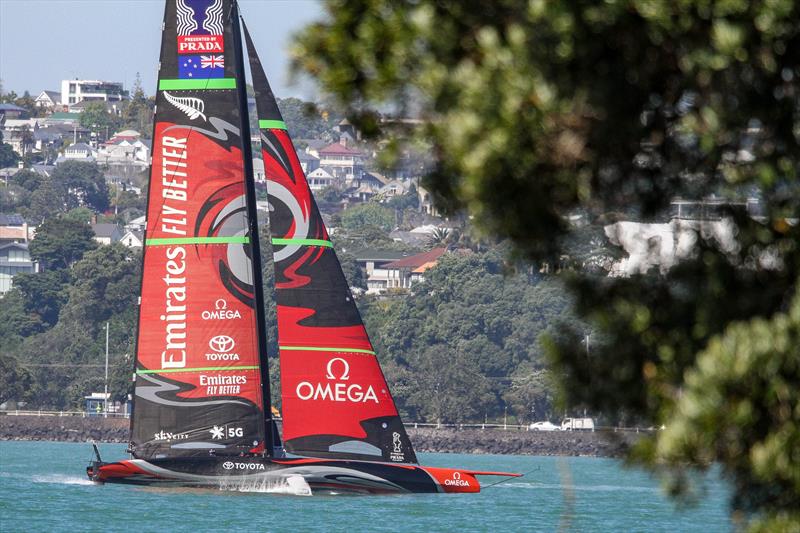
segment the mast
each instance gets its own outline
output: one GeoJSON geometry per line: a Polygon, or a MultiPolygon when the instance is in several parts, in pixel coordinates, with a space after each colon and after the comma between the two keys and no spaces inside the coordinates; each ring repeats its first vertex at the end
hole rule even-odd
{"type": "Polygon", "coordinates": [[[243,23],[255,93],[270,212],[269,223],[273,251],[280,355],[284,445],[287,452],[314,457],[366,460],[416,464],[415,453],[405,430],[324,224],[300,164],[298,157],[247,29],[243,23]]]}
{"type": "Polygon", "coordinates": [[[250,152],[241,40],[234,0],[167,0],[164,18],[154,128],[136,356],[135,391],[136,404],[131,423],[131,451],[138,459],[271,453],[271,442],[266,432],[269,400],[264,398],[262,358],[265,346],[255,210],[250,152]]]}
{"type": "Polygon", "coordinates": [[[236,64],[237,78],[243,81],[237,88],[240,112],[243,118],[241,122],[242,126],[243,150],[244,157],[247,212],[253,255],[251,259],[253,266],[255,306],[259,360],[260,364],[264,419],[265,445],[267,455],[273,455],[274,433],[272,428],[271,397],[266,332],[266,320],[265,316],[260,241],[259,237],[252,150],[249,123],[249,109],[245,79],[244,56],[239,25],[238,2],[234,0],[232,7],[233,12],[231,17],[235,24],[234,33],[234,45],[236,52],[236,64]]]}

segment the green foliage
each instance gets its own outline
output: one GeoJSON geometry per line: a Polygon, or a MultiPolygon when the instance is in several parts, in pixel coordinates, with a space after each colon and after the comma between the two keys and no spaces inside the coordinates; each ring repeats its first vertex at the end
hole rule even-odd
{"type": "Polygon", "coordinates": [[[85,128],[87,128],[96,133],[100,133],[105,135],[107,130],[109,135],[118,129],[121,124],[121,120],[116,116],[107,111],[105,102],[99,101],[95,102],[89,102],[84,108],[79,117],[80,125],[85,128]]]}
{"type": "MultiPolygon", "coordinates": [[[[461,256],[453,254],[443,257],[436,267],[426,272],[424,281],[414,287],[412,294],[387,302],[367,300],[361,304],[365,320],[379,354],[391,360],[384,369],[401,406],[415,419],[448,422],[481,421],[485,415],[498,417],[503,413],[504,395],[510,382],[526,380],[543,373],[543,352],[537,339],[556,318],[565,314],[569,304],[560,285],[552,280],[539,280],[537,276],[511,273],[498,252],[461,256]]],[[[534,412],[543,417],[551,413],[552,389],[533,390],[529,388],[506,399],[511,407],[510,414],[529,422],[534,412]]]]}
{"type": "MultiPolygon", "coordinates": [[[[9,179],[8,186],[0,189],[0,209],[5,212],[19,212],[29,219],[32,224],[38,224],[44,219],[62,214],[69,210],[84,206],[96,212],[105,212],[109,207],[109,189],[103,176],[96,164],[72,161],[68,161],[59,165],[49,178],[27,169],[20,170],[9,179]]],[[[137,203],[126,196],[125,201],[131,204],[137,203]]]]}
{"type": "Polygon", "coordinates": [[[31,241],[29,245],[30,253],[32,258],[48,268],[57,269],[67,268],[83,257],[84,253],[97,247],[97,243],[94,239],[94,233],[88,224],[72,219],[61,217],[47,218],[37,229],[36,238],[31,241]]]}
{"type": "Polygon", "coordinates": [[[295,62],[343,102],[353,102],[353,116],[373,116],[376,109],[417,109],[424,122],[416,129],[395,129],[401,141],[427,143],[436,161],[423,183],[436,196],[439,209],[466,209],[486,232],[508,239],[528,258],[562,266],[593,268],[604,261],[596,247],[597,226],[575,236],[566,216],[581,211],[588,222],[601,224],[614,211],[649,221],[675,196],[697,199],[712,193],[732,200],[757,195],[767,212],[761,224],[731,212],[738,246],[723,252],[715,242],[700,243],[691,257],[665,275],[599,280],[581,272],[570,275],[569,285],[581,315],[590,321],[594,344],[589,358],[579,342],[586,332],[578,325],[552,334],[551,358],[568,402],[667,426],[643,445],[638,457],[658,469],[717,461],[734,481],[733,510],[748,512],[754,528],[798,529],[798,515],[785,502],[800,500],[800,484],[784,472],[800,472],[797,439],[799,385],[796,342],[771,350],[773,340],[790,338],[798,320],[789,310],[800,272],[799,231],[785,221],[799,211],[800,119],[796,107],[800,86],[800,4],[789,0],[742,2],[688,0],[679,3],[629,2],[512,1],[485,2],[428,0],[388,3],[373,0],[330,0],[326,19],[309,27],[299,36],[295,62]],[[785,405],[791,406],[791,422],[787,423],[785,405]]]}
{"type": "Polygon", "coordinates": [[[370,227],[376,228],[385,233],[391,230],[394,225],[395,220],[393,211],[382,206],[376,203],[364,203],[351,207],[343,212],[341,216],[342,225],[345,229],[353,231],[360,230],[364,230],[370,227]]]}
{"type": "Polygon", "coordinates": [[[12,148],[9,144],[4,143],[0,143],[0,168],[6,168],[15,166],[19,160],[19,156],[12,148]]]}
{"type": "MultiPolygon", "coordinates": [[[[114,244],[89,251],[73,265],[69,282],[64,284],[60,292],[63,301],[57,323],[50,328],[32,335],[30,331],[25,332],[24,338],[12,348],[22,367],[29,363],[32,383],[27,399],[38,407],[64,409],[81,407],[81,398],[90,392],[103,389],[102,366],[105,348],[105,322],[110,323],[110,388],[113,399],[124,400],[131,391],[130,373],[133,364],[137,311],[140,259],[137,253],[118,244],[114,244]]],[[[44,272],[30,278],[55,275],[60,272],[44,272]]],[[[23,301],[16,304],[17,310],[27,302],[21,297],[13,296],[23,301]]],[[[0,326],[0,341],[7,333],[0,326]]],[[[6,298],[16,293],[16,288],[6,298]]]]}
{"type": "MultiPolygon", "coordinates": [[[[66,270],[49,270],[38,273],[25,273],[14,275],[14,286],[24,298],[24,312],[26,316],[33,320],[43,328],[48,328],[54,325],[58,320],[60,310],[67,298],[65,289],[70,280],[70,272],[66,270]]],[[[29,330],[30,326],[24,328],[29,330]]]]}
{"type": "Polygon", "coordinates": [[[132,92],[131,98],[123,108],[121,118],[122,122],[121,127],[125,129],[132,129],[140,133],[145,137],[149,137],[153,129],[153,102],[147,98],[141,85],[141,77],[137,72],[132,92]]]}
{"type": "Polygon", "coordinates": [[[332,140],[333,128],[343,116],[336,114],[324,109],[320,109],[313,103],[290,97],[288,98],[278,99],[278,106],[289,130],[290,135],[295,139],[325,139],[332,140]]]}
{"type": "Polygon", "coordinates": [[[15,358],[0,352],[0,404],[9,400],[22,399],[30,389],[31,383],[31,378],[28,372],[18,364],[15,358]]]}
{"type": "Polygon", "coordinates": [[[71,209],[80,206],[87,206],[98,212],[105,212],[109,206],[109,191],[105,179],[96,164],[73,161],[66,161],[57,166],[51,175],[52,181],[59,184],[69,192],[67,199],[67,207],[71,209]]]}
{"type": "Polygon", "coordinates": [[[419,209],[419,198],[415,187],[412,186],[408,193],[392,197],[384,204],[390,208],[399,210],[410,209],[419,209]]]}

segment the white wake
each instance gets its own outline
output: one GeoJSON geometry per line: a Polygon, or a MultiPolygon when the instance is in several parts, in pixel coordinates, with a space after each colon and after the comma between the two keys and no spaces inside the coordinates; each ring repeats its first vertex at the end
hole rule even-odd
{"type": "Polygon", "coordinates": [[[312,492],[310,487],[303,477],[295,475],[296,476],[278,477],[263,477],[250,480],[234,481],[221,481],[219,489],[225,491],[229,491],[278,494],[300,496],[311,496],[312,492]]]}
{"type": "Polygon", "coordinates": [[[65,484],[68,485],[93,485],[94,483],[87,478],[75,476],[56,474],[50,474],[48,475],[33,475],[30,479],[35,483],[65,484]]]}

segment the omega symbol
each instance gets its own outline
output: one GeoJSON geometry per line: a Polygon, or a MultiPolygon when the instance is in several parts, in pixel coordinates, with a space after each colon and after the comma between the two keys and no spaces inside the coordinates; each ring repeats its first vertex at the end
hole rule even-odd
{"type": "Polygon", "coordinates": [[[327,368],[326,379],[333,380],[337,378],[333,371],[334,365],[335,362],[339,361],[343,364],[341,375],[338,379],[344,381],[349,380],[349,365],[347,361],[341,358],[332,358],[327,364],[327,368]]]}

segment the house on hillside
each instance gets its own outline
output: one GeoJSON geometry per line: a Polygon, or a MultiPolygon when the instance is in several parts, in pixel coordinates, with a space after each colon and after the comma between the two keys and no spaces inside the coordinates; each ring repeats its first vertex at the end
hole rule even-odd
{"type": "Polygon", "coordinates": [[[124,90],[122,83],[96,80],[75,80],[62,80],[61,85],[61,104],[65,106],[71,106],[85,100],[90,101],[120,102],[129,98],[128,91],[124,90]]]}
{"type": "Polygon", "coordinates": [[[7,242],[5,243],[0,243],[0,295],[4,294],[12,288],[14,276],[21,273],[34,273],[39,272],[38,263],[31,260],[27,243],[15,242],[7,242]]]}
{"type": "Polygon", "coordinates": [[[92,162],[96,161],[97,152],[92,147],[85,143],[80,142],[71,145],[66,148],[63,155],[58,157],[56,161],[56,165],[66,161],[92,162]]]}
{"type": "Polygon", "coordinates": [[[329,145],[331,141],[327,141],[318,139],[297,139],[295,142],[297,146],[304,146],[303,151],[319,159],[319,151],[329,145]]]}
{"type": "Polygon", "coordinates": [[[127,230],[123,236],[120,240],[121,244],[127,247],[132,248],[142,248],[144,240],[143,232],[139,231],[135,231],[127,230]]]}
{"type": "Polygon", "coordinates": [[[0,116],[0,124],[2,127],[2,132],[3,142],[9,145],[18,155],[23,156],[32,151],[35,143],[34,135],[39,127],[39,119],[21,119],[4,117],[0,116]]]}
{"type": "Polygon", "coordinates": [[[10,103],[0,103],[0,118],[13,119],[21,119],[26,117],[28,113],[27,109],[10,103]]]}
{"type": "Polygon", "coordinates": [[[19,214],[0,214],[0,245],[11,243],[27,243],[33,236],[34,231],[19,214]]]}
{"type": "Polygon", "coordinates": [[[360,179],[363,172],[364,159],[364,155],[359,151],[339,143],[333,143],[319,150],[319,166],[335,178],[349,186],[355,181],[360,179]]]}
{"type": "Polygon", "coordinates": [[[314,191],[320,191],[335,184],[335,178],[328,172],[321,168],[318,168],[306,175],[310,189],[314,191]]]}
{"type": "Polygon", "coordinates": [[[387,289],[400,288],[407,289],[412,287],[416,283],[422,280],[424,272],[436,265],[441,256],[445,254],[447,250],[446,248],[435,248],[430,251],[401,259],[384,265],[383,267],[387,272],[387,289]]]}
{"type": "Polygon", "coordinates": [[[96,156],[98,162],[108,166],[114,166],[135,167],[136,172],[146,169],[150,162],[150,144],[149,140],[141,139],[139,132],[132,130],[125,130],[120,132],[114,133],[110,139],[100,145],[96,156]]]}
{"type": "Polygon", "coordinates": [[[52,111],[62,107],[61,100],[61,92],[49,90],[44,90],[36,97],[35,102],[37,107],[52,111]]]}
{"type": "Polygon", "coordinates": [[[316,156],[304,150],[298,150],[297,155],[303,172],[307,175],[315,170],[319,167],[319,157],[316,156]]]}
{"type": "Polygon", "coordinates": [[[117,224],[107,223],[92,223],[91,227],[95,235],[93,239],[102,245],[109,245],[113,243],[118,242],[122,239],[123,233],[121,229],[117,224]]]}
{"type": "Polygon", "coordinates": [[[146,227],[146,216],[142,215],[129,221],[125,226],[125,230],[139,232],[143,232],[146,227]]]}
{"type": "Polygon", "coordinates": [[[367,294],[376,294],[386,290],[388,283],[388,272],[384,267],[385,265],[406,257],[411,255],[407,252],[403,252],[392,250],[380,250],[371,248],[359,251],[355,254],[357,263],[362,270],[366,273],[368,290],[367,294]]]}

